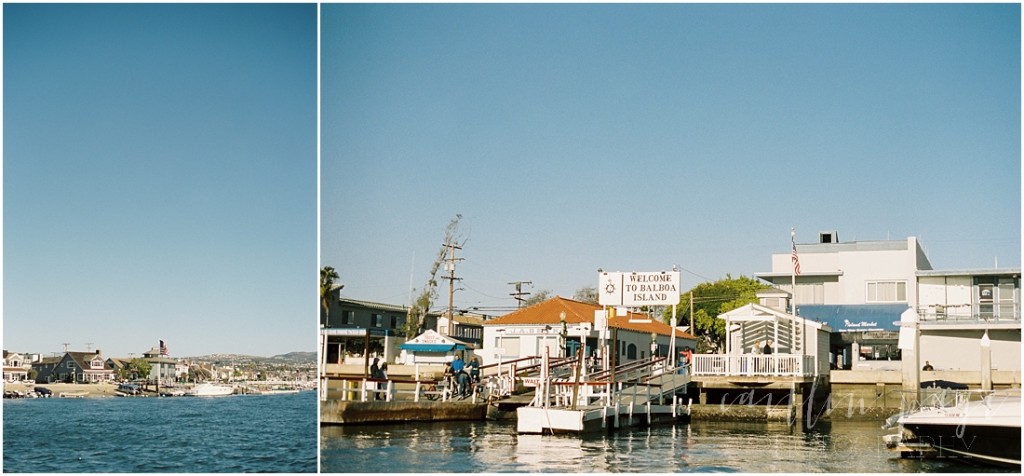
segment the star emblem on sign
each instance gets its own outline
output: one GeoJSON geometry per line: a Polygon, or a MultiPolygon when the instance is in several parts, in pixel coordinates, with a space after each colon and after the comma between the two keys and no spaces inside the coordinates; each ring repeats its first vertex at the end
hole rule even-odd
{"type": "Polygon", "coordinates": [[[615,291],[615,286],[614,284],[609,282],[605,287],[605,290],[607,294],[613,294],[615,291]]]}

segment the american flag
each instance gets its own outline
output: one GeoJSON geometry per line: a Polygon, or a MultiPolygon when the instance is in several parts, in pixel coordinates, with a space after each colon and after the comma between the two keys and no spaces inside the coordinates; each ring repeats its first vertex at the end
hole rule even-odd
{"type": "Polygon", "coordinates": [[[164,341],[160,339],[160,355],[164,356],[168,356],[169,354],[169,350],[164,341]]]}
{"type": "Polygon", "coordinates": [[[792,242],[792,252],[791,259],[793,264],[794,274],[799,276],[801,273],[799,260],[795,243],[795,239],[792,242]]]}

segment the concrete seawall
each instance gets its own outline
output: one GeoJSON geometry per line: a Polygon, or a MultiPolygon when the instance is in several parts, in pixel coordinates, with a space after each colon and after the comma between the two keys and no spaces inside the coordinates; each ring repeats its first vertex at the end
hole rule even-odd
{"type": "Polygon", "coordinates": [[[320,413],[320,423],[329,425],[401,422],[428,421],[485,420],[487,403],[426,402],[340,401],[334,400],[321,402],[320,413]]]}

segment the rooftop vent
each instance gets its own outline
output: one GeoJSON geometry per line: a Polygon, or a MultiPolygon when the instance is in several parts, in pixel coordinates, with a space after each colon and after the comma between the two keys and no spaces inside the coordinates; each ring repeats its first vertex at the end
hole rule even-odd
{"type": "Polygon", "coordinates": [[[829,231],[827,232],[819,232],[819,243],[823,244],[834,243],[838,243],[838,231],[829,231]]]}

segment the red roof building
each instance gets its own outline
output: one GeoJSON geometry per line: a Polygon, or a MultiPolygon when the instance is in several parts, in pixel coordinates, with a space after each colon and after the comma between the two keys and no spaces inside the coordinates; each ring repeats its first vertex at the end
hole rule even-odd
{"type": "MultiPolygon", "coordinates": [[[[617,363],[651,358],[652,354],[666,356],[671,345],[672,327],[645,314],[632,312],[622,312],[607,320],[607,332],[599,333],[605,310],[603,306],[557,297],[537,304],[485,322],[483,346],[475,353],[483,358],[485,364],[531,356],[538,356],[546,352],[555,357],[574,355],[579,347],[585,342],[585,356],[600,356],[614,351],[618,353],[617,363]],[[606,344],[601,346],[602,337],[606,344]]],[[[695,339],[691,334],[675,328],[675,347],[681,351],[684,347],[696,348],[695,339]]],[[[609,313],[615,313],[615,309],[610,309],[609,313]]]]}

